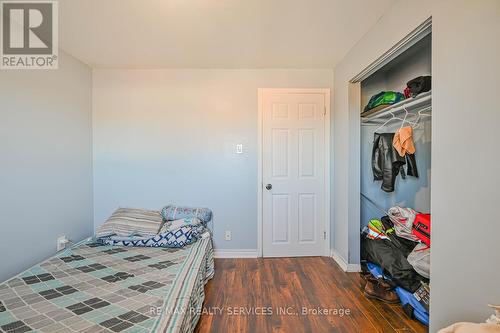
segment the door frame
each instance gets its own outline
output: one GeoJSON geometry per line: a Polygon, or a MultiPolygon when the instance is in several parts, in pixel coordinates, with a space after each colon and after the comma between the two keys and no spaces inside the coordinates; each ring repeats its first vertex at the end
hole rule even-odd
{"type": "Polygon", "coordinates": [[[325,185],[324,192],[325,198],[324,203],[324,219],[323,224],[326,235],[324,242],[323,256],[330,256],[330,212],[331,202],[330,197],[331,193],[330,160],[331,155],[330,148],[330,129],[331,125],[330,113],[331,115],[330,107],[331,103],[330,96],[330,88],[258,88],[258,144],[257,148],[258,156],[257,209],[258,216],[257,225],[257,257],[263,257],[263,98],[264,92],[273,93],[282,93],[321,94],[324,96],[325,104],[324,127],[324,167],[325,185]]]}

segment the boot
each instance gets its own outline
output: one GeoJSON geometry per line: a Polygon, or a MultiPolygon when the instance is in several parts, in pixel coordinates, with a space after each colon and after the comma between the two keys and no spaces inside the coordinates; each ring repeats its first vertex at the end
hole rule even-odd
{"type": "Polygon", "coordinates": [[[382,285],[382,287],[387,289],[391,289],[394,287],[393,286],[389,284],[386,280],[380,277],[381,278],[375,278],[369,271],[368,273],[364,272],[360,273],[360,274],[362,278],[361,284],[361,288],[364,289],[368,281],[377,282],[382,285]]]}
{"type": "Polygon", "coordinates": [[[373,275],[369,272],[361,272],[360,275],[362,279],[360,285],[362,289],[364,289],[366,285],[368,280],[374,279],[373,275]]]}
{"type": "Polygon", "coordinates": [[[396,293],[390,289],[390,286],[380,278],[374,281],[372,280],[368,280],[365,287],[364,291],[364,295],[368,298],[375,299],[391,304],[400,302],[398,297],[396,293]]]}

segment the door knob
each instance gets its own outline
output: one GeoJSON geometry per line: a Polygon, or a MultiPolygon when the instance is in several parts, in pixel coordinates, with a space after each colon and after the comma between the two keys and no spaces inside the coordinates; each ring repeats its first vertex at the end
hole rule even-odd
{"type": "Polygon", "coordinates": [[[264,187],[268,190],[271,190],[272,188],[272,184],[268,184],[264,187]]]}

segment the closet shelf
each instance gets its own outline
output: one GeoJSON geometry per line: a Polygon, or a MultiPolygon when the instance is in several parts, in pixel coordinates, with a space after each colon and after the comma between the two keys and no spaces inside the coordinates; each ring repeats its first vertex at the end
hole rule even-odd
{"type": "Polygon", "coordinates": [[[361,114],[361,120],[363,125],[376,125],[384,122],[394,116],[397,117],[404,117],[405,109],[407,110],[409,114],[416,115],[420,111],[431,107],[432,98],[431,91],[422,93],[413,98],[409,98],[404,100],[400,102],[366,115],[361,114]]]}

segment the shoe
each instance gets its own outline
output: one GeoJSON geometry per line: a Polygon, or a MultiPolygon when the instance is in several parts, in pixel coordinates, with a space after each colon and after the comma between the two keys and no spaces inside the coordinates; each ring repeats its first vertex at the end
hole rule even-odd
{"type": "Polygon", "coordinates": [[[368,281],[377,282],[382,285],[382,287],[387,289],[391,289],[394,287],[393,286],[389,284],[386,280],[380,277],[381,278],[376,278],[369,272],[367,273],[360,273],[360,274],[362,278],[361,284],[361,288],[364,289],[368,281]]]}
{"type": "Polygon", "coordinates": [[[398,297],[396,293],[390,289],[390,286],[380,278],[374,281],[370,280],[367,281],[364,291],[364,294],[367,298],[380,300],[386,303],[392,304],[400,302],[398,297]]]}
{"type": "Polygon", "coordinates": [[[364,272],[361,272],[360,275],[362,279],[360,285],[362,289],[364,289],[366,285],[368,280],[374,279],[373,275],[369,272],[368,273],[364,272]]]}

